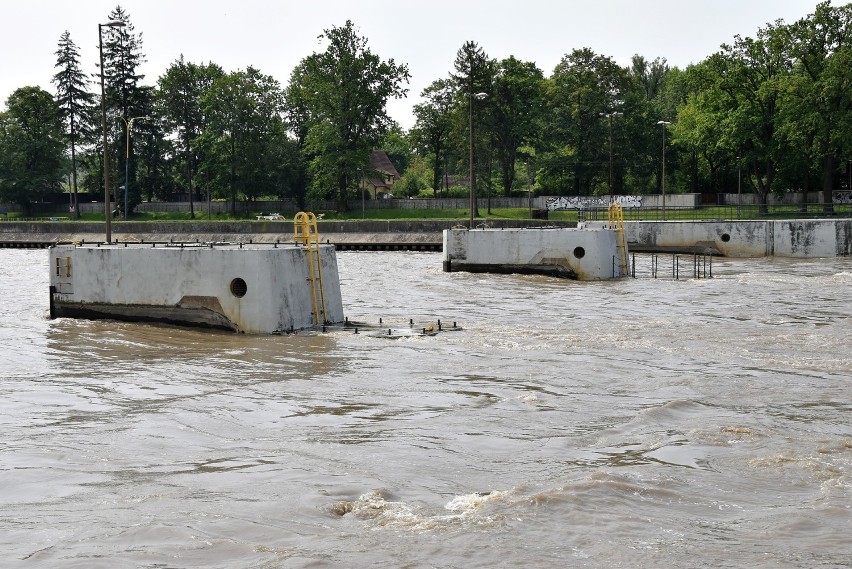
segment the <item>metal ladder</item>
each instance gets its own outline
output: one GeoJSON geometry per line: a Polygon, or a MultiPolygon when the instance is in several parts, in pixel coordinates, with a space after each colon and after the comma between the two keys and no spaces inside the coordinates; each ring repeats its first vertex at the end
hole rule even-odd
{"type": "Polygon", "coordinates": [[[316,216],[311,212],[298,212],[294,218],[294,239],[297,245],[300,244],[305,247],[308,269],[308,276],[307,280],[311,289],[313,308],[312,315],[316,325],[327,324],[326,309],[319,244],[319,240],[316,216]]]}
{"type": "Polygon", "coordinates": [[[621,275],[622,278],[628,275],[628,268],[627,249],[624,228],[623,207],[619,204],[611,203],[608,208],[609,226],[617,231],[617,246],[619,251],[621,275]]]}

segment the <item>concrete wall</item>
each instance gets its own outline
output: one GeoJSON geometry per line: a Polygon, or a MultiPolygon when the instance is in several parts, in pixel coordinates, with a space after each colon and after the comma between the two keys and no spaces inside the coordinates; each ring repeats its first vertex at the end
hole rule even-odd
{"type": "MultiPolygon", "coordinates": [[[[775,193],[767,195],[767,203],[770,205],[800,205],[804,203],[809,204],[821,204],[825,202],[823,191],[807,192],[788,192],[779,197],[775,193]]],[[[737,203],[745,205],[753,205],[758,203],[758,196],[750,192],[738,194],[736,193],[727,193],[719,194],[719,198],[720,204],[729,204],[736,205],[737,203]]],[[[831,202],[834,204],[848,204],[852,203],[852,191],[846,190],[837,190],[832,192],[831,202]]]]}
{"type": "MultiPolygon", "coordinates": [[[[608,195],[600,196],[567,196],[542,198],[545,202],[546,209],[554,211],[563,210],[576,210],[580,209],[593,210],[607,210],[610,204],[610,200],[608,195]]],[[[613,195],[613,202],[620,205],[625,209],[661,209],[663,204],[663,197],[660,193],[656,195],[613,195]]],[[[694,209],[701,205],[701,194],[693,193],[689,194],[673,194],[665,196],[665,207],[675,209],[694,209]]]]}
{"type": "MultiPolygon", "coordinates": [[[[670,222],[624,222],[627,239],[633,250],[703,250],[733,257],[748,257],[777,256],[805,258],[846,256],[852,254],[852,220],[843,219],[835,220],[807,220],[744,221],[670,222]]],[[[589,225],[601,225],[593,222],[589,225]]]]}
{"type": "MultiPolygon", "coordinates": [[[[372,199],[363,200],[357,199],[348,200],[347,205],[350,211],[385,209],[429,210],[468,210],[470,205],[469,197],[456,198],[372,199]]],[[[547,203],[557,198],[552,196],[516,197],[492,196],[490,199],[480,194],[477,200],[478,208],[485,209],[490,204],[492,208],[530,208],[539,210],[547,208],[547,203]]],[[[301,209],[294,199],[273,200],[275,201],[237,202],[235,208],[237,212],[246,214],[259,212],[287,214],[301,209]]],[[[136,206],[135,212],[190,212],[190,205],[188,201],[176,202],[142,202],[136,206]]],[[[660,194],[629,196],[615,196],[617,202],[625,204],[638,203],[635,207],[658,209],[663,202],[660,194]]],[[[682,209],[694,208],[702,203],[700,194],[666,194],[666,207],[682,209]]],[[[209,203],[204,199],[194,201],[194,210],[198,216],[207,216],[208,210],[213,214],[231,212],[231,201],[213,201],[209,203]]],[[[609,196],[562,197],[557,199],[585,202],[584,208],[600,207],[592,204],[601,204],[604,209],[609,205],[609,196]]],[[[316,213],[338,210],[338,202],[331,200],[314,200],[305,205],[305,209],[316,213]]],[[[62,211],[70,213],[67,203],[57,204],[34,204],[33,213],[39,215],[62,211]]],[[[79,207],[82,213],[104,213],[104,202],[80,202],[79,207]]],[[[20,212],[21,208],[14,204],[0,204],[0,211],[20,212]]]]}
{"type": "MultiPolygon", "coordinates": [[[[628,240],[634,250],[712,249],[726,255],[748,257],[771,255],[828,257],[852,255],[852,219],[818,219],[812,220],[745,221],[624,222],[628,240]]],[[[224,242],[293,243],[292,222],[267,221],[261,222],[167,222],[160,223],[122,222],[113,225],[114,239],[125,241],[224,242]]],[[[351,222],[324,221],[319,223],[319,237],[322,242],[339,243],[428,243],[437,247],[442,243],[441,231],[458,226],[458,221],[400,221],[351,222]]],[[[96,242],[104,240],[104,223],[56,223],[1,222],[0,227],[0,247],[18,244],[39,244],[77,241],[96,242]]],[[[502,222],[488,222],[494,228],[550,226],[564,228],[576,227],[574,222],[506,220],[502,222]]],[[[589,226],[603,227],[604,222],[588,222],[589,226]]]]}
{"type": "MultiPolygon", "coordinates": [[[[54,299],[61,309],[79,310],[90,316],[131,320],[160,320],[178,323],[216,324],[215,313],[219,313],[238,331],[256,333],[284,332],[314,326],[313,305],[305,250],[296,246],[276,247],[268,246],[240,247],[60,246],[50,249],[51,284],[55,289],[54,299]],[[241,278],[246,288],[244,295],[235,294],[231,284],[241,278]],[[210,319],[209,323],[203,320],[205,313],[210,319]]],[[[320,252],[326,309],[326,320],[330,322],[344,321],[336,257],[333,247],[321,246],[320,252]]]]}
{"type": "MultiPolygon", "coordinates": [[[[292,221],[214,222],[120,222],[112,225],[112,238],[119,241],[198,242],[287,243],[293,242],[293,225],[292,221]]],[[[318,225],[319,237],[322,242],[338,242],[343,237],[345,241],[362,240],[369,242],[404,242],[408,241],[441,243],[441,231],[451,228],[460,222],[449,220],[392,220],[388,221],[320,221],[318,225]]],[[[0,246],[4,242],[38,243],[85,242],[90,243],[103,242],[105,238],[105,228],[103,223],[31,222],[1,222],[0,227],[0,246]]],[[[576,222],[545,222],[534,220],[504,220],[488,222],[490,227],[538,227],[543,224],[556,227],[576,227],[576,222]]]]}
{"type": "Polygon", "coordinates": [[[473,229],[453,229],[444,231],[443,264],[446,271],[545,273],[575,278],[579,280],[599,280],[623,277],[616,231],[605,229],[473,229]]]}

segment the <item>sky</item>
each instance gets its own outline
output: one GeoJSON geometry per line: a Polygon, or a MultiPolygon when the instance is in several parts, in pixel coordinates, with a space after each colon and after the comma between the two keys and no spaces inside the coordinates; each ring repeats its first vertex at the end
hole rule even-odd
{"type": "Polygon", "coordinates": [[[778,19],[791,23],[814,12],[816,0],[426,0],[415,3],[407,0],[230,0],[4,0],[0,27],[0,110],[17,87],[38,86],[52,93],[58,40],[66,29],[78,47],[84,72],[96,74],[98,57],[98,23],[107,23],[109,14],[120,4],[142,39],[142,51],[148,60],[138,70],[146,76],[142,83],[152,85],[182,53],[187,61],[199,64],[213,62],[229,72],[252,66],[286,86],[293,68],[305,57],[325,49],[317,37],[326,30],[351,20],[374,54],[409,66],[408,98],[388,102],[388,113],[406,130],[413,126],[412,106],[420,101],[420,92],[435,80],[450,75],[457,50],[468,40],[476,41],[492,59],[516,58],[534,62],[549,77],[560,60],[574,49],[588,47],[626,67],[635,53],[651,60],[664,57],[671,66],[682,68],[701,61],[738,35],[754,37],[759,28],[778,19]]]}

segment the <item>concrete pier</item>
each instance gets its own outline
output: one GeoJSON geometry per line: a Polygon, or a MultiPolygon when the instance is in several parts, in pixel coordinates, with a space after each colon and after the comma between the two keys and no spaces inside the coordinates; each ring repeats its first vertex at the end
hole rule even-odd
{"type": "MultiPolygon", "coordinates": [[[[831,257],[852,255],[852,219],[833,219],[763,220],[649,221],[625,221],[624,226],[629,247],[634,252],[690,252],[738,257],[787,256],[796,257],[831,257]]],[[[172,242],[292,243],[292,224],[278,221],[262,222],[123,222],[114,225],[113,236],[119,241],[165,244],[172,242]]],[[[393,250],[438,251],[442,249],[442,231],[453,227],[459,221],[396,221],[337,222],[320,221],[322,243],[334,244],[338,250],[393,250]]],[[[44,248],[59,243],[77,242],[96,243],[104,239],[102,224],[69,222],[0,222],[0,248],[44,248]]],[[[488,221],[494,229],[503,228],[540,227],[543,222],[536,220],[488,221]]],[[[577,223],[547,221],[547,225],[556,228],[573,228],[577,223]]],[[[604,222],[588,221],[587,227],[603,227],[604,222]]]]}
{"type": "MultiPolygon", "coordinates": [[[[625,230],[628,243],[633,251],[687,251],[735,257],[758,257],[771,256],[803,258],[835,257],[852,255],[852,219],[799,219],[795,220],[737,221],[731,220],[702,221],[624,222],[625,230]]],[[[590,226],[602,226],[602,223],[589,222],[590,226]]]]}
{"type": "Polygon", "coordinates": [[[170,244],[93,245],[58,245],[50,248],[51,317],[101,318],[134,321],[148,321],[223,329],[251,333],[284,333],[344,320],[336,256],[333,245],[321,245],[312,251],[297,245],[170,244]]]}
{"type": "Polygon", "coordinates": [[[443,231],[443,267],[446,272],[458,271],[531,274],[544,274],[580,280],[605,280],[627,276],[626,259],[627,251],[620,252],[617,230],[611,229],[591,229],[531,228],[527,229],[452,229],[443,231]]]}

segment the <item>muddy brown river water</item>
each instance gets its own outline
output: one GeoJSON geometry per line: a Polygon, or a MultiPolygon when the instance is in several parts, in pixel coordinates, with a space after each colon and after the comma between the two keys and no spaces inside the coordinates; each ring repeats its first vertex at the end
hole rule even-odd
{"type": "Polygon", "coordinates": [[[0,253],[0,549],[4,568],[309,568],[384,567],[414,568],[571,567],[852,567],[852,258],[714,260],[712,279],[638,279],[601,283],[579,283],[543,277],[442,273],[440,253],[338,252],[345,312],[351,320],[386,326],[457,322],[464,330],[388,340],[370,330],[284,336],[253,336],[127,323],[48,319],[47,252],[3,249],[0,253]]]}

